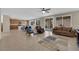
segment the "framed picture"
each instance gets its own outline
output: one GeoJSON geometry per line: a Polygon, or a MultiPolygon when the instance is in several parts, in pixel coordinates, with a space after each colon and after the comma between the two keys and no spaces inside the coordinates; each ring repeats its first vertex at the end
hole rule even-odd
{"type": "Polygon", "coordinates": [[[36,20],[36,25],[40,25],[40,20],[36,20]]]}
{"type": "Polygon", "coordinates": [[[35,21],[31,21],[31,25],[34,25],[35,21]]]}

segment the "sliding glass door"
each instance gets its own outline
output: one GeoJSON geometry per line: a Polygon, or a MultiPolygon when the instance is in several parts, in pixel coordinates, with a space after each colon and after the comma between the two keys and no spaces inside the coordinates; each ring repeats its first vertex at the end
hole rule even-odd
{"type": "Polygon", "coordinates": [[[53,18],[47,18],[45,21],[45,29],[52,29],[53,27],[53,18]]]}

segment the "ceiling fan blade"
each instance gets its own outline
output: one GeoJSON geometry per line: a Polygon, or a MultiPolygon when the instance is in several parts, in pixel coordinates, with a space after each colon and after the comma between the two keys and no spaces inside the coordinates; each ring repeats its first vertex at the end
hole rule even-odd
{"type": "Polygon", "coordinates": [[[47,10],[51,10],[51,8],[47,8],[49,9],[45,9],[47,10]]]}
{"type": "Polygon", "coordinates": [[[45,13],[49,13],[49,10],[52,8],[40,8],[42,13],[45,12],[45,13]]]}
{"type": "Polygon", "coordinates": [[[49,13],[49,11],[46,11],[46,13],[49,13]]]}

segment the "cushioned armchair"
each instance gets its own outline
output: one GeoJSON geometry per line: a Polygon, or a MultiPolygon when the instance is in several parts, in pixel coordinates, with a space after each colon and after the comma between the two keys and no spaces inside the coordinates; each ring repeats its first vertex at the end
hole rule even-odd
{"type": "Polygon", "coordinates": [[[41,26],[36,26],[36,29],[37,33],[43,33],[44,31],[43,27],[42,29],[41,26]]]}

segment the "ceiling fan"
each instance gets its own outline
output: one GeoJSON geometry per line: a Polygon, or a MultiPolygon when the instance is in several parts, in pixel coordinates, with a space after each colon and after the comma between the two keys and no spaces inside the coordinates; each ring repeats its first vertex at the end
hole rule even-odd
{"type": "Polygon", "coordinates": [[[49,10],[52,10],[49,8],[41,8],[42,14],[47,13],[49,13],[49,10]]]}

